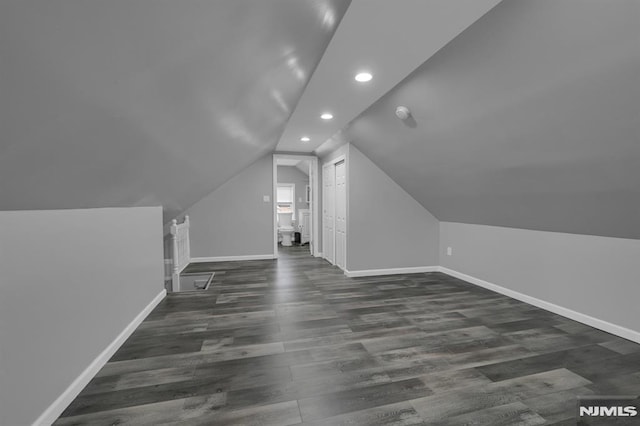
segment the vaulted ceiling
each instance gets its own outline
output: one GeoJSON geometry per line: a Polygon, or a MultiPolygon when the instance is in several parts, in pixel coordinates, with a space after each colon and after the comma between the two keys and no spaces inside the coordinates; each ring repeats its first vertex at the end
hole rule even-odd
{"type": "Polygon", "coordinates": [[[640,239],[640,2],[633,0],[565,0],[551,1],[505,0],[476,22],[352,122],[338,137],[344,141],[350,141],[440,220],[533,229],[640,239]],[[412,110],[412,118],[403,122],[393,114],[399,104],[412,110]]]}
{"type": "Polygon", "coordinates": [[[244,0],[215,1],[187,0],[78,1],[68,0],[2,0],[0,10],[0,210],[71,208],[113,206],[164,205],[166,219],[176,215],[275,147],[285,125],[350,2],[346,0],[244,0]]]}
{"type": "Polygon", "coordinates": [[[258,159],[274,150],[280,141],[279,150],[309,152],[322,143],[500,0],[405,0],[398,4],[384,0],[351,0],[147,0],[87,2],[68,0],[7,0],[0,3],[0,128],[3,136],[0,145],[0,210],[73,208],[117,206],[163,205],[167,221],[258,159]],[[356,65],[375,67],[380,72],[366,90],[354,90],[352,71],[356,65]],[[336,121],[318,130],[318,116],[321,105],[335,108],[336,121]],[[300,130],[314,134],[313,145],[298,147],[300,130]],[[349,20],[341,25],[348,8],[349,20]],[[332,40],[337,28],[341,35],[332,40]]]}
{"type": "Polygon", "coordinates": [[[395,86],[400,81],[475,21],[497,4],[501,0],[353,0],[323,55],[284,131],[276,148],[278,151],[297,152],[325,152],[331,149],[331,144],[323,146],[326,141],[374,102],[395,86]],[[355,81],[354,76],[360,71],[367,71],[373,74],[373,79],[365,83],[355,81]],[[323,112],[331,112],[333,120],[325,121],[320,117],[323,112]],[[309,137],[309,141],[300,141],[303,136],[309,137]]]}
{"type": "Polygon", "coordinates": [[[636,0],[503,0],[457,0],[180,0],[82,1],[6,0],[0,3],[0,210],[152,205],[162,205],[169,220],[262,156],[278,150],[323,153],[342,143],[352,142],[440,220],[633,238],[640,238],[640,3],[636,0]],[[353,72],[366,67],[375,75],[369,86],[354,86],[353,72]],[[336,111],[334,122],[318,124],[318,110],[327,107],[336,111]],[[403,122],[392,114],[398,105],[410,107],[413,117],[403,122]],[[313,142],[305,147],[298,143],[302,132],[310,132],[313,142]]]}

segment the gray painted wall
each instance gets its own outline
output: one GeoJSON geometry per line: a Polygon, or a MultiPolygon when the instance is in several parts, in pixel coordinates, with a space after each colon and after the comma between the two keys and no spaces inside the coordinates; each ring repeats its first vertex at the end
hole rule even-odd
{"type": "Polygon", "coordinates": [[[349,145],[348,171],[347,271],[409,267],[438,266],[439,223],[436,218],[430,213],[353,145],[349,145]]]}
{"type": "MultiPolygon", "coordinates": [[[[322,183],[322,165],[343,155],[346,157],[347,179],[347,271],[409,267],[437,266],[438,259],[439,225],[437,219],[398,185],[375,164],[351,144],[345,144],[322,157],[319,163],[319,176],[322,183]]],[[[319,223],[320,234],[322,232],[322,216],[319,223]]]]}
{"type": "Polygon", "coordinates": [[[273,254],[273,215],[272,206],[273,158],[270,154],[261,158],[185,211],[190,217],[191,257],[207,257],[273,254]],[[265,195],[269,196],[269,202],[262,201],[265,195]]]}
{"type": "Polygon", "coordinates": [[[440,262],[442,266],[569,309],[640,332],[640,318],[637,305],[640,298],[640,287],[638,283],[640,251],[640,240],[626,239],[537,231],[480,225],[441,222],[440,243],[440,262]],[[446,247],[453,247],[453,256],[446,256],[446,247]]]}
{"type": "Polygon", "coordinates": [[[81,210],[0,212],[0,338],[0,425],[25,426],[35,421],[54,401],[163,289],[162,209],[157,207],[81,210]]]}
{"type": "Polygon", "coordinates": [[[309,203],[305,202],[306,192],[306,187],[309,183],[309,176],[305,174],[295,166],[277,166],[277,177],[278,183],[291,183],[295,184],[295,193],[296,215],[295,220],[298,221],[298,209],[309,209],[309,203]],[[300,197],[302,201],[299,201],[300,197]]]}
{"type": "Polygon", "coordinates": [[[440,220],[627,238],[640,238],[640,3],[636,0],[564,0],[548,1],[508,0],[499,4],[442,49],[355,120],[343,135],[440,220]],[[406,105],[412,110],[413,119],[403,123],[392,114],[398,105],[406,105]]]}

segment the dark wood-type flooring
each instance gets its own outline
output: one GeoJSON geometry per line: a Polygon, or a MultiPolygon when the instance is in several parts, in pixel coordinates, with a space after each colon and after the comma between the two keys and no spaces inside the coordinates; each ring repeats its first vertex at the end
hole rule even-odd
{"type": "Polygon", "coordinates": [[[576,396],[598,394],[640,394],[640,345],[439,273],[432,273],[346,279],[341,271],[322,260],[309,256],[306,246],[283,249],[278,261],[233,262],[191,265],[188,270],[216,271],[210,290],[198,294],[169,294],[66,410],[54,425],[333,425],[540,425],[575,425],[576,396]]]}

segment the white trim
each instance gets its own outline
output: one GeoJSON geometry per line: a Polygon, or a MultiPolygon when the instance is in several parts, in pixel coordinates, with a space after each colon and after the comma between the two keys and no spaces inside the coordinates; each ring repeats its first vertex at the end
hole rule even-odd
{"type": "Polygon", "coordinates": [[[445,267],[439,266],[438,271],[490,290],[521,301],[557,314],[629,340],[640,343],[640,332],[636,331],[578,312],[546,301],[512,290],[483,280],[445,267]]]}
{"type": "Polygon", "coordinates": [[[311,202],[312,226],[312,232],[310,240],[310,245],[311,243],[313,253],[310,253],[316,257],[321,256],[319,248],[320,234],[319,223],[321,212],[319,208],[320,204],[319,203],[320,186],[318,168],[318,158],[314,156],[311,160],[309,177],[311,188],[311,202]]]}
{"type": "Polygon", "coordinates": [[[203,257],[197,257],[191,259],[191,263],[221,262],[224,261],[233,261],[256,260],[269,260],[278,258],[273,254],[263,254],[259,255],[251,255],[229,256],[203,257]]]}
{"type": "Polygon", "coordinates": [[[336,266],[345,271],[347,267],[347,224],[348,196],[347,192],[348,180],[348,174],[346,166],[347,164],[345,155],[345,159],[334,164],[334,190],[335,194],[334,207],[334,257],[336,266]],[[337,214],[338,210],[338,204],[342,204],[342,200],[344,203],[344,230],[341,250],[342,256],[338,257],[338,242],[337,237],[339,233],[337,229],[338,222],[338,218],[337,214]],[[338,164],[343,164],[344,170],[344,193],[342,197],[338,192],[337,170],[338,164]],[[337,260],[342,260],[343,264],[339,265],[337,260]]]}
{"type": "Polygon", "coordinates": [[[341,155],[326,161],[322,164],[322,167],[332,164],[334,164],[338,163],[344,160],[346,165],[346,154],[341,154],[341,155]]]}
{"type": "MultiPolygon", "coordinates": [[[[345,227],[344,268],[339,268],[347,274],[347,267],[348,263],[347,256],[348,235],[349,209],[349,164],[347,155],[348,149],[346,154],[341,154],[322,163],[322,181],[319,185],[322,191],[323,211],[326,205],[325,201],[324,184],[325,167],[333,166],[333,172],[335,173],[335,166],[336,164],[344,161],[345,167],[345,175],[346,219],[345,227]]],[[[336,224],[335,215],[336,206],[334,201],[333,205],[334,209],[332,217],[333,217],[333,261],[327,258],[324,254],[324,245],[326,241],[325,235],[324,216],[322,211],[322,217],[323,221],[322,225],[323,247],[323,251],[322,258],[326,260],[331,264],[339,267],[336,262],[336,247],[335,228],[336,224]]],[[[334,176],[334,197],[335,195],[335,175],[334,176]]]]}
{"type": "Polygon", "coordinates": [[[274,258],[278,258],[278,241],[277,218],[277,162],[278,156],[274,153],[272,160],[272,202],[273,230],[272,228],[273,236],[273,248],[274,258]]]}
{"type": "Polygon", "coordinates": [[[324,258],[323,257],[323,252],[317,251],[314,255],[314,257],[324,258]]]}
{"type": "Polygon", "coordinates": [[[278,259],[278,243],[277,220],[277,159],[286,159],[309,160],[312,173],[309,174],[309,178],[312,194],[312,202],[310,207],[313,225],[310,243],[310,250],[317,251],[318,241],[318,232],[320,232],[318,228],[319,215],[320,215],[318,195],[320,190],[320,185],[318,182],[318,157],[313,154],[281,154],[277,152],[273,154],[272,167],[272,204],[273,226],[273,246],[274,254],[273,258],[278,259]]]}
{"type": "Polygon", "coordinates": [[[171,291],[173,292],[177,292],[179,291],[180,283],[180,275],[187,267],[191,262],[190,258],[189,261],[177,269],[174,269],[172,275],[169,279],[171,282],[171,291]]]}
{"type": "Polygon", "coordinates": [[[422,267],[411,267],[395,268],[381,269],[361,270],[351,271],[345,270],[344,272],[347,277],[356,277],[379,276],[386,275],[405,274],[422,273],[431,272],[435,272],[439,271],[439,266],[424,266],[422,267]]]}
{"type": "MultiPolygon", "coordinates": [[[[326,162],[322,164],[322,216],[322,233],[323,255],[323,259],[333,265],[334,263],[328,256],[329,251],[324,251],[325,247],[328,249],[332,246],[328,244],[328,242],[326,226],[328,222],[325,218],[324,211],[327,210],[327,195],[325,191],[325,181],[326,177],[329,172],[329,168],[332,167],[332,163],[326,162]]],[[[333,256],[335,259],[335,231],[333,237],[333,256]]],[[[333,224],[335,227],[335,216],[333,216],[333,224]]],[[[334,210],[335,212],[335,205],[334,210]]]]}
{"type": "Polygon", "coordinates": [[[60,415],[72,402],[90,381],[115,353],[155,307],[163,300],[166,295],[166,290],[163,289],[125,328],[90,364],[44,412],[37,419],[31,426],[50,425],[57,420],[60,415]]]}
{"type": "Polygon", "coordinates": [[[184,271],[189,264],[190,263],[192,262],[192,259],[190,259],[189,263],[188,263],[184,265],[180,268],[179,267],[178,274],[178,275],[184,271]]]}

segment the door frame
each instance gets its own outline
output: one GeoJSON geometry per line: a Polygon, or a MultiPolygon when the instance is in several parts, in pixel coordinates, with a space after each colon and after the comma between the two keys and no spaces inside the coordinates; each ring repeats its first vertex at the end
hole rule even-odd
{"type": "Polygon", "coordinates": [[[334,163],[335,198],[334,203],[334,255],[335,265],[344,271],[346,268],[346,244],[347,204],[346,186],[347,186],[346,160],[334,163]],[[342,231],[338,229],[339,225],[339,206],[343,203],[343,209],[344,207],[343,226],[342,231]],[[338,178],[338,167],[342,165],[343,181],[343,191],[339,191],[338,178]],[[342,238],[338,239],[339,234],[342,234],[342,238]],[[341,252],[342,256],[338,256],[341,252]],[[342,197],[339,196],[342,192],[342,197]],[[342,260],[342,266],[340,263],[342,260]]]}
{"type": "MultiPolygon", "coordinates": [[[[342,154],[323,163],[321,169],[323,173],[322,180],[324,183],[324,170],[325,166],[332,165],[335,174],[335,165],[340,162],[344,161],[345,167],[345,208],[346,212],[345,219],[345,230],[344,253],[344,268],[340,268],[345,272],[347,268],[347,260],[348,230],[349,206],[349,183],[348,162],[346,154],[342,154]]],[[[335,262],[336,248],[336,240],[335,235],[336,231],[335,226],[335,199],[334,202],[334,224],[333,231],[334,233],[333,242],[334,264],[336,267],[338,262],[335,262]]],[[[324,236],[324,223],[322,224],[323,240],[323,252],[325,251],[324,248],[325,241],[324,236]]],[[[321,185],[322,190],[323,204],[324,202],[324,184],[321,185]]],[[[323,255],[324,259],[331,263],[327,258],[323,255]]],[[[334,188],[334,196],[336,192],[334,188]]],[[[335,183],[335,176],[334,181],[335,183]]],[[[323,208],[324,210],[324,203],[323,208]]]]}
{"type": "Polygon", "coordinates": [[[316,257],[322,256],[318,246],[318,233],[319,219],[318,221],[319,207],[318,198],[319,196],[318,159],[315,155],[303,154],[296,155],[290,154],[281,154],[273,153],[272,165],[273,169],[272,176],[272,190],[273,244],[274,258],[278,258],[277,206],[277,159],[286,159],[310,160],[309,184],[311,188],[311,203],[312,227],[310,240],[311,254],[316,257]]]}
{"type": "Polygon", "coordinates": [[[335,222],[336,224],[335,215],[335,196],[336,192],[335,189],[335,165],[331,162],[327,162],[322,165],[322,241],[323,245],[322,258],[331,264],[335,266],[335,222]],[[327,222],[324,213],[328,206],[327,199],[327,194],[325,186],[325,180],[327,176],[327,170],[334,174],[333,179],[333,193],[334,199],[332,204],[333,210],[330,215],[333,219],[333,223],[331,227],[333,234],[331,239],[332,243],[331,250],[328,250],[328,241],[326,229],[327,222]],[[331,253],[331,259],[329,253],[331,253]]]}

